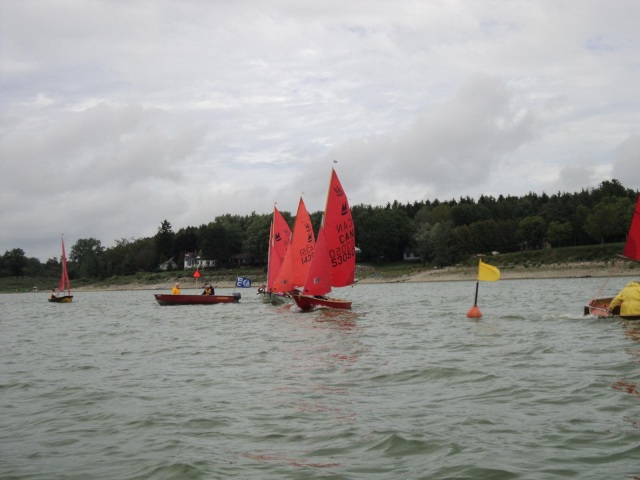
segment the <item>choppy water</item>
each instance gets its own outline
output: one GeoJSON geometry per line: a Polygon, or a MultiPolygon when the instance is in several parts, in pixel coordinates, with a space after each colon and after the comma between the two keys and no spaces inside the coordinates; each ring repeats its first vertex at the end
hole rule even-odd
{"type": "MultiPolygon", "coordinates": [[[[242,303],[207,306],[160,307],[149,292],[75,293],[74,304],[48,304],[47,293],[0,295],[0,479],[206,479],[229,478],[302,479],[312,478],[359,479],[639,479],[640,473],[640,324],[582,317],[582,306],[603,282],[599,279],[504,281],[480,284],[478,305],[485,316],[474,321],[465,317],[474,300],[475,282],[359,285],[350,293],[354,311],[298,313],[289,308],[262,305],[253,290],[242,290],[242,303]]],[[[614,279],[608,284],[609,294],[626,284],[628,279],[614,279]]]]}

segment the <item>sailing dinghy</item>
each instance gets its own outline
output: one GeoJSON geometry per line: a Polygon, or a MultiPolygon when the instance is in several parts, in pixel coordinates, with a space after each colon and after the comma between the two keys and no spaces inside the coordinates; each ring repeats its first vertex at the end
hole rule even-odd
{"type": "MultiPolygon", "coordinates": [[[[640,195],[639,195],[632,219],[631,225],[627,236],[627,240],[623,252],[622,257],[632,261],[640,262],[640,195]]],[[[584,315],[591,315],[603,317],[617,317],[628,320],[640,320],[640,315],[621,315],[619,306],[614,307],[613,311],[609,312],[609,306],[614,297],[604,297],[602,298],[593,298],[584,308],[584,315]]]]}
{"type": "Polygon", "coordinates": [[[300,198],[295,220],[292,238],[287,248],[282,264],[272,288],[272,291],[288,297],[304,285],[312,261],[315,242],[314,235],[310,217],[302,198],[300,198]]]}
{"type": "Polygon", "coordinates": [[[258,292],[263,303],[270,303],[274,305],[279,305],[285,303],[285,298],[277,293],[274,289],[277,277],[282,266],[288,246],[291,240],[291,231],[286,221],[275,205],[270,230],[268,256],[267,279],[267,285],[259,287],[258,292]]]}
{"type": "Polygon", "coordinates": [[[64,244],[64,240],[62,237],[62,251],[61,262],[62,270],[59,285],[59,294],[55,295],[53,291],[48,301],[50,302],[57,303],[68,303],[72,302],[73,297],[71,294],[71,290],[67,267],[65,248],[64,244]],[[66,296],[64,293],[66,289],[66,296]]]}
{"type": "Polygon", "coordinates": [[[301,310],[307,311],[317,307],[340,309],[350,309],[352,305],[351,300],[327,297],[333,287],[343,287],[353,285],[355,272],[355,231],[352,216],[347,197],[336,174],[335,169],[332,169],[326,204],[325,213],[318,234],[308,274],[305,280],[302,293],[292,293],[292,297],[301,310]]]}

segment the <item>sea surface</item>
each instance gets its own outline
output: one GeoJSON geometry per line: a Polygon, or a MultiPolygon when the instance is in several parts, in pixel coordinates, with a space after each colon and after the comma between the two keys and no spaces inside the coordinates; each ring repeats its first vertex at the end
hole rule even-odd
{"type": "MultiPolygon", "coordinates": [[[[151,291],[76,292],[72,304],[48,304],[48,292],[0,295],[0,479],[10,479],[454,479],[640,479],[640,323],[583,317],[583,305],[602,287],[603,278],[566,279],[480,282],[478,295],[482,319],[466,318],[474,300],[476,282],[403,283],[358,285],[348,292],[354,310],[301,313],[295,307],[263,305],[253,289],[242,289],[241,303],[198,306],[158,306],[151,291]]],[[[610,279],[605,294],[616,294],[629,278],[610,279]]]]}

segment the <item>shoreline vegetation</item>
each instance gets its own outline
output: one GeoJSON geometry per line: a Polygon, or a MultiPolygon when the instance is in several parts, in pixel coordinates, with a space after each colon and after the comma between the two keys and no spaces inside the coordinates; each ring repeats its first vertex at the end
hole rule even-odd
{"type": "MultiPolygon", "coordinates": [[[[531,279],[610,277],[624,277],[633,276],[640,279],[640,264],[624,261],[588,261],[531,266],[527,265],[501,266],[497,264],[501,274],[500,281],[531,279]]],[[[356,284],[368,284],[418,282],[443,282],[476,281],[477,275],[477,265],[462,265],[439,268],[415,266],[408,268],[391,268],[356,265],[356,284]]],[[[114,290],[170,290],[175,282],[180,283],[182,290],[196,289],[195,278],[182,272],[174,272],[174,276],[159,282],[152,279],[131,279],[126,283],[110,283],[109,279],[96,283],[74,288],[74,292],[80,292],[114,290]]],[[[198,289],[202,289],[205,282],[213,284],[215,288],[235,288],[235,280],[229,274],[221,275],[204,270],[197,282],[198,289]]],[[[266,281],[266,275],[252,275],[238,269],[238,275],[248,276],[252,281],[252,288],[256,288],[266,281]]],[[[490,257],[482,261],[493,265],[490,257]]]]}
{"type": "MultiPolygon", "coordinates": [[[[501,281],[532,279],[607,277],[633,277],[640,280],[640,262],[630,261],[620,256],[624,246],[621,242],[609,244],[534,250],[493,255],[475,255],[458,264],[441,268],[417,262],[362,262],[356,264],[355,278],[359,284],[387,283],[476,281],[479,259],[498,268],[501,274],[501,281]]],[[[72,293],[81,292],[120,290],[151,290],[168,293],[177,281],[183,290],[203,289],[205,282],[221,289],[234,289],[237,276],[250,278],[254,289],[266,282],[266,266],[256,266],[238,266],[200,270],[200,277],[196,283],[193,270],[179,270],[160,272],[144,272],[101,279],[81,278],[71,279],[72,293]]],[[[59,277],[2,277],[0,281],[0,293],[28,292],[49,292],[58,286],[59,277]]]]}

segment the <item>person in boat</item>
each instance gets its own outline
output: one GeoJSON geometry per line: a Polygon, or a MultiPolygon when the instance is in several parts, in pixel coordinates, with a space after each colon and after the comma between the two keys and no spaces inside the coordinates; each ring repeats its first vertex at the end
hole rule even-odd
{"type": "Polygon", "coordinates": [[[209,284],[205,284],[204,289],[204,290],[202,293],[202,295],[215,295],[214,290],[214,288],[209,284]]]}
{"type": "Polygon", "coordinates": [[[180,295],[181,293],[181,292],[180,288],[179,283],[176,283],[174,287],[172,289],[171,294],[174,295],[180,295]]]}
{"type": "Polygon", "coordinates": [[[58,298],[56,292],[55,293],[55,289],[56,288],[52,289],[50,298],[53,299],[54,299],[58,298]]]}
{"type": "Polygon", "coordinates": [[[625,316],[631,316],[640,315],[640,282],[636,281],[631,281],[626,285],[610,303],[608,309],[610,314],[616,306],[620,305],[620,315],[625,316]]]}

